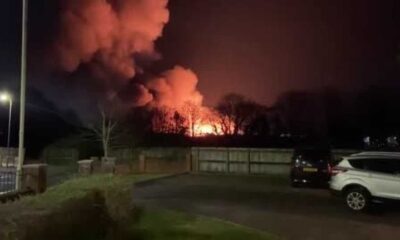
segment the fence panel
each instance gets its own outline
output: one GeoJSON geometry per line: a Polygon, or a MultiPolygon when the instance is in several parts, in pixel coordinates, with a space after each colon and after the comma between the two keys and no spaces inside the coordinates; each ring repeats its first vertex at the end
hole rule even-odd
{"type": "Polygon", "coordinates": [[[206,151],[200,150],[198,153],[199,165],[198,163],[199,169],[199,171],[204,172],[227,172],[227,166],[228,152],[226,148],[210,148],[206,151]]]}
{"type": "Polygon", "coordinates": [[[0,168],[0,195],[3,194],[15,191],[16,189],[16,170],[13,168],[0,168]]]}
{"type": "Polygon", "coordinates": [[[42,161],[49,164],[60,165],[75,163],[79,160],[79,153],[78,149],[72,148],[48,148],[43,151],[43,152],[41,157],[42,161]]]}
{"type": "Polygon", "coordinates": [[[242,148],[192,148],[192,156],[193,164],[199,166],[194,169],[200,172],[207,172],[241,174],[268,174],[272,173],[277,174],[287,174],[289,171],[289,166],[293,152],[293,149],[264,149],[242,148]]]}
{"type": "Polygon", "coordinates": [[[0,147],[0,168],[13,167],[17,166],[16,165],[16,158],[18,155],[18,149],[16,148],[6,148],[0,147]]]}
{"type": "MultiPolygon", "coordinates": [[[[205,148],[199,147],[197,148],[192,148],[191,152],[192,158],[192,170],[196,172],[224,173],[241,174],[288,174],[290,170],[290,164],[294,149],[282,149],[264,148],[260,149],[252,148],[205,148]]],[[[333,159],[338,160],[342,157],[360,151],[358,150],[350,150],[332,149],[333,159]]]]}

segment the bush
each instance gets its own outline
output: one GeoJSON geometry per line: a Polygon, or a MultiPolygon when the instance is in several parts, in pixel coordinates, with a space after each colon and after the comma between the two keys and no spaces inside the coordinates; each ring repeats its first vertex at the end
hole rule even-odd
{"type": "Polygon", "coordinates": [[[115,230],[125,227],[119,223],[129,220],[135,214],[132,201],[132,186],[135,181],[145,180],[156,176],[128,176],[97,175],[89,177],[75,178],[49,189],[45,194],[25,198],[18,202],[0,206],[0,239],[10,240],[14,239],[27,240],[32,240],[55,239],[59,240],[82,239],[88,240],[93,239],[106,239],[108,235],[112,235],[118,230],[115,230]]]}

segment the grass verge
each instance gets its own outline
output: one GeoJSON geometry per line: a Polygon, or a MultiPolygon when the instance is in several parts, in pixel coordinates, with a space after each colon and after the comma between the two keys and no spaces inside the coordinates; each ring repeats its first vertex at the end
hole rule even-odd
{"type": "Polygon", "coordinates": [[[60,184],[50,188],[44,193],[40,195],[23,198],[18,204],[29,206],[36,209],[53,209],[63,205],[62,204],[71,200],[82,198],[92,191],[99,191],[104,193],[106,199],[115,195],[119,195],[126,194],[130,201],[132,197],[130,193],[133,185],[136,182],[144,181],[164,176],[162,175],[133,175],[119,176],[108,174],[103,175],[94,175],[86,177],[79,177],[68,180],[60,184]]]}
{"type": "Polygon", "coordinates": [[[140,182],[164,176],[160,175],[135,175],[125,176],[103,175],[94,175],[94,176],[75,178],[68,180],[61,184],[50,188],[43,194],[24,198],[17,202],[0,206],[0,239],[41,240],[53,239],[64,240],[109,240],[113,239],[124,240],[132,239],[141,240],[201,240],[205,239],[214,240],[268,240],[279,239],[271,235],[249,228],[215,219],[165,210],[143,209],[133,208],[134,199],[132,195],[132,185],[136,182],[140,182]]]}
{"type": "MultiPolygon", "coordinates": [[[[48,189],[44,194],[26,197],[17,202],[0,205],[0,239],[78,239],[75,235],[72,237],[73,231],[79,232],[79,228],[86,229],[88,233],[92,233],[88,230],[90,227],[94,237],[102,234],[102,232],[98,232],[99,229],[108,227],[108,224],[119,221],[123,219],[131,217],[133,207],[132,192],[132,187],[135,182],[144,181],[155,178],[161,177],[163,175],[131,175],[125,176],[103,175],[95,175],[87,177],[79,177],[68,180],[63,183],[48,189]],[[44,233],[48,235],[43,236],[44,233]]],[[[86,233],[83,229],[81,232],[86,233]]],[[[85,240],[90,239],[86,237],[85,240]]]]}

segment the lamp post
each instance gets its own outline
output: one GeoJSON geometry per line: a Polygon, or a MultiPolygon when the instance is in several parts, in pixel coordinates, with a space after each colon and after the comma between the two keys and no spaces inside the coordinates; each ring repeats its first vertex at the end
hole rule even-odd
{"type": "Polygon", "coordinates": [[[19,131],[18,157],[16,184],[17,190],[21,190],[22,182],[22,168],[24,160],[25,155],[24,144],[25,120],[25,109],[26,87],[27,60],[27,44],[28,12],[28,0],[22,0],[22,18],[21,41],[21,61],[20,84],[20,108],[19,131]]]}
{"type": "Polygon", "coordinates": [[[10,148],[10,144],[11,130],[11,125],[12,113],[12,109],[13,103],[11,95],[7,93],[2,93],[0,96],[0,101],[3,102],[8,102],[9,104],[9,111],[8,124],[7,141],[7,148],[10,148]]]}

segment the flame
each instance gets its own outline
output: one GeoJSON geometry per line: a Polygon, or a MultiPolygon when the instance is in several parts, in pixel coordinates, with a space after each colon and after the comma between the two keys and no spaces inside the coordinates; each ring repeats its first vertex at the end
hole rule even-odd
{"type": "Polygon", "coordinates": [[[187,103],[182,109],[182,112],[188,121],[189,128],[187,135],[194,137],[197,137],[213,135],[224,135],[224,133],[220,120],[219,114],[207,107],[191,103],[187,103]]]}
{"type": "MultiPolygon", "coordinates": [[[[189,131],[188,135],[190,135],[195,137],[208,136],[212,135],[217,136],[221,136],[227,134],[228,134],[232,131],[224,131],[223,122],[219,114],[206,107],[203,106],[201,110],[201,116],[198,120],[194,125],[193,130],[194,132],[189,131]]],[[[233,124],[229,124],[229,129],[233,130],[233,124]]]]}
{"type": "Polygon", "coordinates": [[[210,124],[197,124],[195,127],[195,129],[194,136],[198,136],[197,137],[201,136],[214,135],[220,135],[220,133],[210,124]]]}
{"type": "Polygon", "coordinates": [[[232,134],[235,124],[226,117],[222,116],[217,112],[212,109],[193,102],[187,102],[179,108],[158,108],[158,114],[154,115],[152,121],[153,131],[160,133],[182,133],[182,129],[187,136],[196,137],[208,136],[212,135],[216,136],[221,135],[228,135],[232,134]]]}

